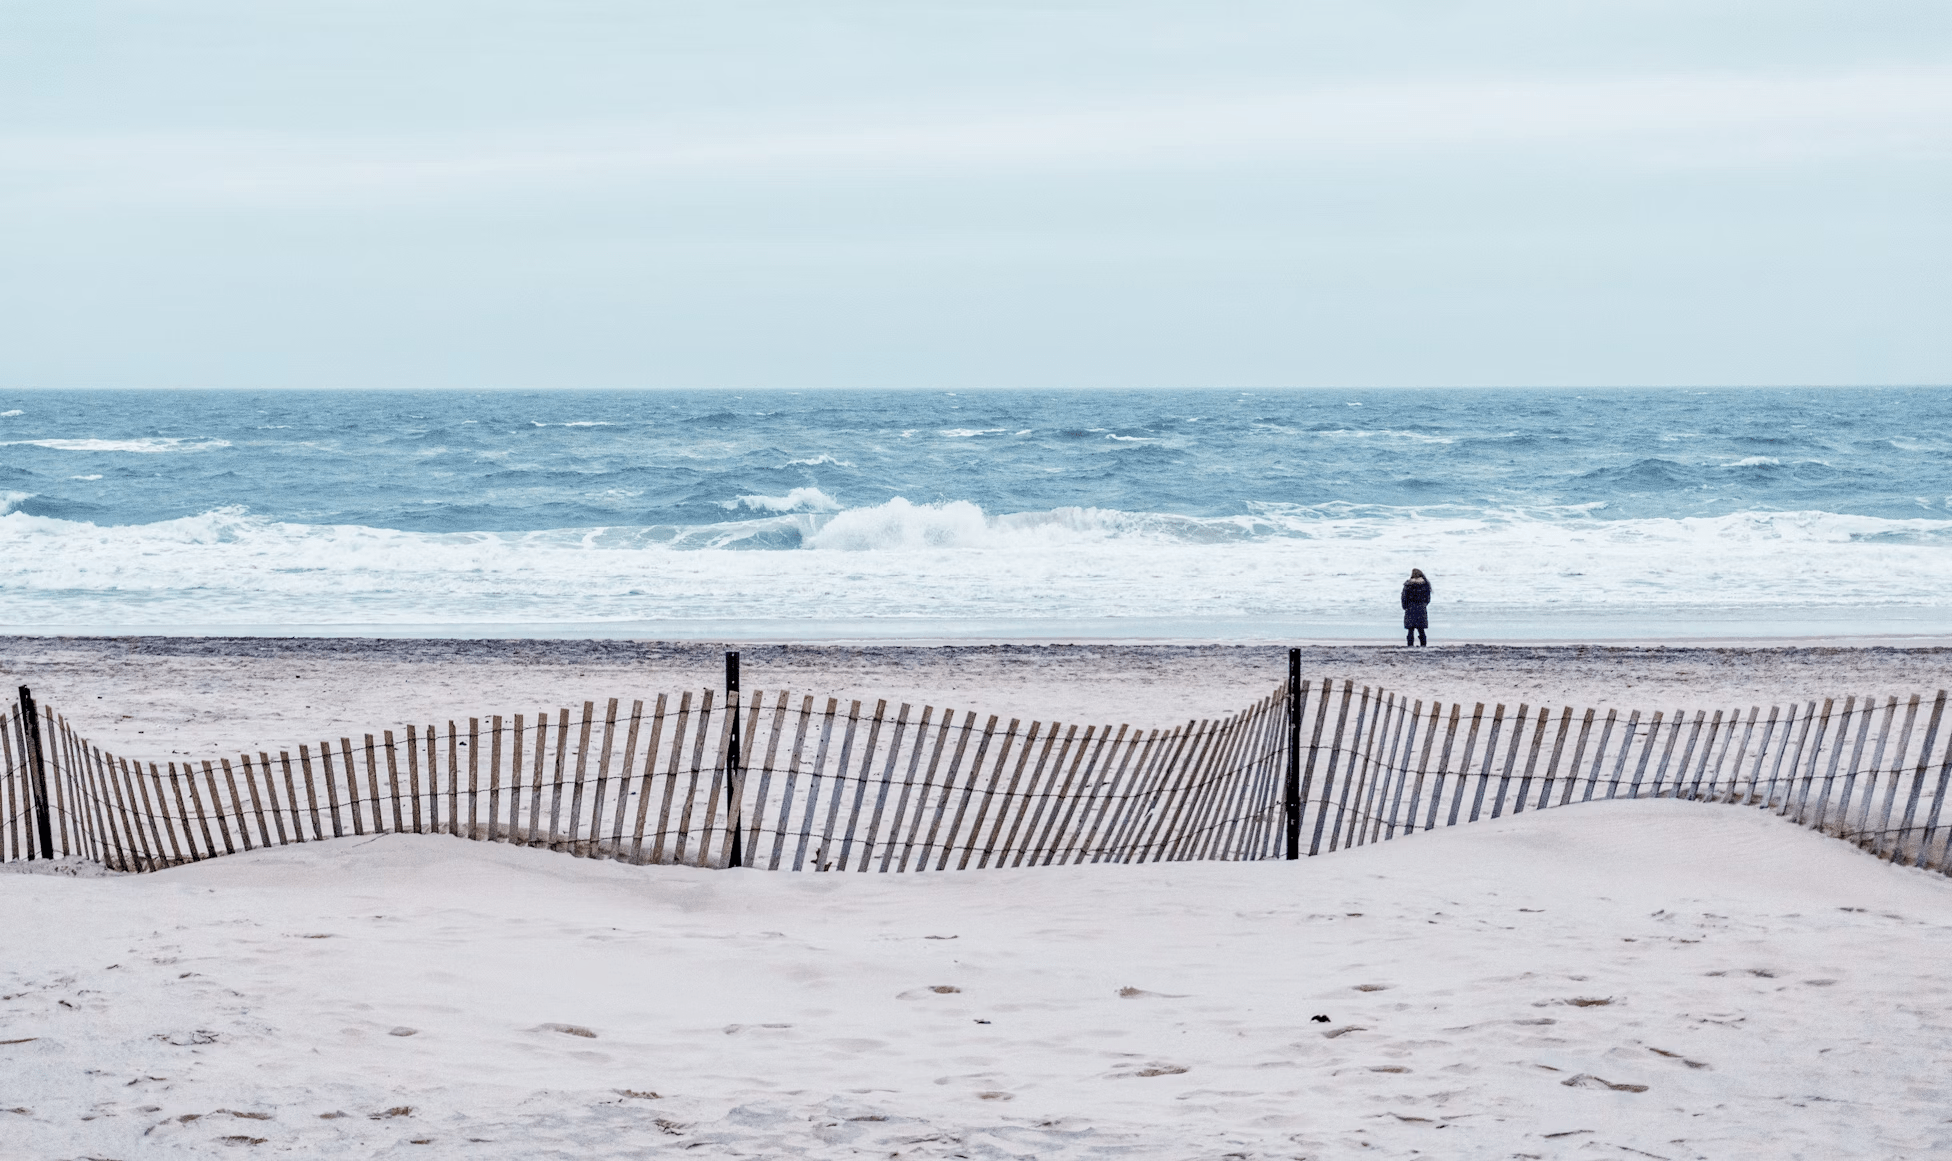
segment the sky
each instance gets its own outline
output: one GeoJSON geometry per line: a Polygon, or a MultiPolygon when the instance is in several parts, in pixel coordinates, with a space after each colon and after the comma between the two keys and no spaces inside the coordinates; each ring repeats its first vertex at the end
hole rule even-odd
{"type": "Polygon", "coordinates": [[[878,2],[392,0],[313,3],[0,0],[0,387],[755,388],[985,388],[1952,383],[1952,7],[1939,0],[1322,0],[878,2]]]}

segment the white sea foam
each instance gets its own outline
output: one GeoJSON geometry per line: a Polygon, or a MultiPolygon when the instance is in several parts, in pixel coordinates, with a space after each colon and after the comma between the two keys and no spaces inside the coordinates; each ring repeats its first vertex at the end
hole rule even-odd
{"type": "Polygon", "coordinates": [[[103,474],[90,474],[86,475],[77,475],[69,477],[71,480],[88,482],[97,481],[103,479],[103,474]]]}
{"type": "MultiPolygon", "coordinates": [[[[1427,444],[1452,444],[1456,442],[1454,438],[1407,431],[1387,429],[1335,429],[1310,433],[1321,437],[1364,439],[1377,438],[1427,444]]],[[[1296,429],[1282,428],[1277,425],[1262,425],[1283,432],[1291,432],[1296,429]]]]}
{"type": "Polygon", "coordinates": [[[841,509],[840,503],[817,487],[801,487],[790,490],[785,496],[742,495],[736,501],[725,504],[727,508],[742,507],[750,510],[773,512],[832,512],[841,509]]]}
{"type": "Polygon", "coordinates": [[[1751,456],[1734,461],[1726,466],[1733,467],[1780,466],[1781,461],[1777,457],[1761,456],[1751,456]]]}
{"type": "Polygon", "coordinates": [[[850,468],[854,466],[851,462],[840,460],[827,453],[823,453],[814,457],[788,460],[785,466],[816,466],[827,465],[850,468]]]}
{"type": "Polygon", "coordinates": [[[11,409],[0,413],[0,418],[16,417],[24,414],[23,409],[11,409]]]}
{"type": "Polygon", "coordinates": [[[1942,581],[1952,550],[1952,519],[1896,520],[1815,512],[1748,513],[1712,518],[1607,520],[1572,513],[1265,506],[1251,515],[1212,519],[1085,508],[992,515],[965,501],[923,505],[906,500],[834,512],[831,496],[811,491],[747,506],[764,515],[694,528],[617,527],[437,534],[358,526],[283,524],[232,507],[151,525],[99,526],[19,513],[23,493],[6,493],[0,523],[0,574],[9,626],[408,624],[784,622],[808,627],[858,622],[948,625],[1048,624],[1111,633],[1132,622],[1256,625],[1264,633],[1295,622],[1386,628],[1397,618],[1395,583],[1414,564],[1434,577],[1439,625],[1523,621],[1583,628],[1597,618],[1636,615],[1675,631],[1733,609],[1755,619],[1779,610],[1952,612],[1942,581]],[[747,545],[784,551],[727,551],[747,545]]]}
{"type": "Polygon", "coordinates": [[[944,429],[937,433],[942,436],[948,438],[974,438],[991,434],[1003,434],[1007,430],[1002,428],[986,429],[944,429]]]}
{"type": "Polygon", "coordinates": [[[0,515],[12,513],[25,501],[32,498],[34,493],[14,491],[0,492],[0,515]]]}
{"type": "Polygon", "coordinates": [[[157,437],[119,440],[99,439],[52,439],[8,441],[0,446],[34,446],[55,450],[90,452],[115,452],[149,454],[176,452],[195,452],[232,447],[230,441],[219,439],[197,439],[157,437]]]}

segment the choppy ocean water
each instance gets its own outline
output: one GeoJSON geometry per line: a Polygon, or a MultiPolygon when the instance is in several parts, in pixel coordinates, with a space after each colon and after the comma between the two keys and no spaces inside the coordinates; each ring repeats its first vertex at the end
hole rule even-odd
{"type": "Polygon", "coordinates": [[[0,392],[0,629],[12,632],[335,632],[695,636],[1392,638],[1399,580],[1414,565],[1434,578],[1433,639],[1945,632],[1952,596],[1952,388],[1667,391],[940,392],[0,392]]]}

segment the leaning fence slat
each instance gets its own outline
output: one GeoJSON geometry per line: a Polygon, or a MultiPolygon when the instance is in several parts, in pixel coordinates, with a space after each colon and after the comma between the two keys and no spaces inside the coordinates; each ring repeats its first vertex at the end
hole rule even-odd
{"type": "MultiPolygon", "coordinates": [[[[978,865],[980,869],[988,865],[992,852],[999,867],[1007,864],[1041,778],[1048,764],[1063,723],[1053,721],[1044,736],[1044,742],[1028,781],[1021,783],[1014,776],[999,808],[990,843],[978,865]],[[999,844],[998,838],[1007,819],[1009,823],[1009,833],[999,844]]],[[[1026,763],[1032,750],[1027,743],[1022,753],[1026,763]]],[[[1030,734],[1034,738],[1041,724],[1032,722],[1030,734]]],[[[1022,773],[1025,764],[1019,763],[1018,774],[1022,773]]],[[[1069,730],[1074,734],[1076,729],[1074,724],[1069,730]]]]}
{"type": "MultiPolygon", "coordinates": [[[[1391,841],[1395,838],[1404,803],[1404,793],[1410,782],[1412,756],[1417,752],[1418,733],[1423,721],[1423,699],[1415,699],[1406,728],[1404,745],[1396,765],[1395,781],[1380,841],[1391,841]]],[[[1434,737],[1438,713],[1438,705],[1433,701],[1431,707],[1430,736],[1434,737]]],[[[1415,800],[1410,803],[1410,827],[1414,827],[1415,800]]],[[[1424,775],[1420,766],[1416,779],[1419,788],[1424,775]]],[[[1429,745],[1426,739],[1422,752],[1427,760],[1429,745]]]]}
{"type": "Polygon", "coordinates": [[[1891,726],[1895,718],[1898,702],[1895,695],[1890,695],[1886,703],[1883,723],[1879,728],[1873,754],[1867,766],[1861,766],[1853,756],[1852,769],[1846,783],[1844,801],[1839,810],[1840,838],[1854,839],[1861,848],[1877,786],[1878,774],[1891,726]],[[1850,820],[1849,809],[1852,794],[1860,768],[1864,771],[1865,779],[1857,823],[1853,826],[1850,820]]]}
{"type": "MultiPolygon", "coordinates": [[[[914,800],[914,810],[908,817],[908,830],[904,839],[899,833],[907,796],[905,785],[903,808],[898,810],[888,849],[881,866],[882,871],[906,872],[909,868],[924,819],[930,817],[931,795],[946,805],[967,741],[974,728],[975,716],[974,711],[965,711],[965,718],[951,764],[940,787],[935,781],[944,755],[949,752],[949,737],[957,732],[954,711],[946,708],[937,726],[937,737],[914,800]],[[901,839],[898,862],[893,859],[897,839],[901,839]]],[[[923,853],[924,867],[927,859],[926,848],[923,853]]]]}
{"type": "MultiPolygon", "coordinates": [[[[1537,765],[1551,717],[1551,713],[1548,707],[1541,705],[1535,719],[1534,735],[1520,779],[1513,810],[1514,814],[1522,812],[1534,778],[1537,765]]],[[[1510,778],[1508,762],[1507,772],[1501,783],[1492,813],[1493,819],[1501,817],[1506,799],[1505,787],[1510,778]]],[[[1524,719],[1524,706],[1521,704],[1520,725],[1514,734],[1514,753],[1522,737],[1522,727],[1524,719]]]]}
{"type": "MultiPolygon", "coordinates": [[[[586,853],[579,850],[584,810],[585,785],[594,715],[594,702],[585,700],[579,730],[568,824],[567,850],[573,857],[586,853]]],[[[614,732],[615,699],[609,701],[609,723],[606,729],[606,736],[614,732]]],[[[590,830],[594,839],[597,826],[592,823],[590,830]]],[[[603,747],[607,758],[608,744],[603,747]]]]}
{"type": "Polygon", "coordinates": [[[1374,733],[1380,714],[1383,691],[1379,688],[1374,691],[1374,706],[1370,687],[1364,686],[1362,692],[1354,734],[1351,740],[1352,750],[1337,803],[1333,822],[1329,829],[1329,853],[1335,852],[1346,820],[1352,788],[1358,786],[1369,763],[1369,757],[1373,750],[1374,733]],[[1365,724],[1369,732],[1365,736],[1365,724]]]}
{"type": "MultiPolygon", "coordinates": [[[[988,749],[996,738],[997,715],[989,715],[977,751],[971,762],[969,775],[949,829],[941,837],[941,850],[935,870],[944,871],[958,850],[958,839],[964,835],[963,822],[982,776],[983,768],[988,749]]],[[[1011,719],[991,777],[989,790],[993,790],[1007,756],[1008,740],[1018,726],[1018,719],[1011,719]]],[[[959,870],[966,867],[974,846],[973,840],[965,840],[960,847],[959,870]]],[[[982,811],[987,806],[979,806],[979,814],[968,833],[972,835],[980,832],[982,811]]],[[[925,845],[921,866],[926,869],[928,849],[934,845],[933,824],[931,838],[925,845]]],[[[949,796],[946,792],[942,807],[938,808],[938,823],[949,796]]],[[[984,802],[989,799],[986,789],[984,802]]]]}
{"type": "Polygon", "coordinates": [[[1069,863],[1084,849],[1085,837],[1103,808],[1112,785],[1112,768],[1130,729],[1129,725],[1120,725],[1114,735],[1108,723],[1100,732],[1097,745],[1085,768],[1079,795],[1068,805],[1065,817],[1058,827],[1058,842],[1046,852],[1042,865],[1063,865],[1069,863]]]}
{"type": "MultiPolygon", "coordinates": [[[[902,845],[902,824],[907,817],[911,800],[915,801],[914,824],[918,824],[925,807],[929,789],[954,718],[954,710],[945,709],[937,729],[932,754],[922,785],[918,789],[915,784],[916,775],[923,770],[920,764],[924,752],[929,750],[929,729],[932,707],[925,706],[908,768],[903,777],[902,788],[889,825],[889,838],[885,845],[878,870],[886,874],[893,865],[898,848],[902,845]]],[[[912,847],[914,829],[912,825],[907,844],[912,847]]],[[[864,856],[864,867],[869,856],[864,856]]]]}
{"type": "Polygon", "coordinates": [[[1154,751],[1149,765],[1134,785],[1135,792],[1126,804],[1105,854],[1107,861],[1131,862],[1137,850],[1145,825],[1156,811],[1168,780],[1177,766],[1180,756],[1192,740],[1195,722],[1188,722],[1169,731],[1154,751]]]}
{"type": "Polygon", "coordinates": [[[1800,777],[1796,766],[1792,765],[1790,782],[1785,788],[1784,799],[1780,814],[1801,822],[1811,784],[1822,755],[1831,720],[1834,698],[1825,698],[1816,730],[1815,742],[1809,747],[1807,761],[1801,763],[1802,769],[1800,777]]]}
{"type": "MultiPolygon", "coordinates": [[[[949,763],[935,796],[935,808],[930,812],[927,788],[934,775],[940,752],[932,759],[922,795],[897,870],[905,873],[912,864],[918,872],[926,871],[940,831],[940,825],[955,794],[957,782],[970,739],[974,733],[977,714],[972,710],[965,710],[962,725],[954,729],[957,738],[949,763]],[[924,818],[928,818],[928,829],[925,834],[920,830],[924,818]],[[919,852],[916,846],[919,837],[920,843],[919,852]]],[[[941,727],[946,737],[953,726],[952,715],[946,715],[941,727]]]]}
{"type": "MultiPolygon", "coordinates": [[[[1935,860],[1932,850],[1949,783],[1952,779],[1952,736],[1948,736],[1940,762],[1930,811],[1928,815],[1913,866],[1923,868],[1936,866],[1942,871],[1947,869],[1945,842],[1940,843],[1941,850],[1935,860]]],[[[1929,762],[1929,751],[1926,756],[1929,762]]]]}
{"type": "MultiPolygon", "coordinates": [[[[1505,710],[1504,704],[1498,703],[1494,708],[1490,733],[1479,769],[1476,787],[1468,822],[1479,821],[1488,786],[1498,755],[1498,742],[1501,735],[1505,710]]],[[[1521,704],[1519,717],[1513,731],[1513,743],[1507,745],[1507,765],[1516,759],[1513,745],[1522,731],[1523,713],[1530,707],[1521,704]]],[[[1471,751],[1469,742],[1467,742],[1466,759],[1466,771],[1471,751]]],[[[1457,812],[1454,807],[1451,818],[1452,825],[1457,822],[1457,812]]],[[[1459,799],[1463,798],[1464,784],[1460,780],[1459,799]]]]}
{"type": "Polygon", "coordinates": [[[1365,797],[1351,845],[1365,845],[1378,840],[1389,801],[1391,785],[1394,780],[1405,726],[1410,717],[1411,706],[1409,697],[1392,695],[1392,703],[1386,717],[1383,739],[1365,797]]]}
{"type": "Polygon", "coordinates": [[[1905,844],[1912,830],[1926,777],[1931,755],[1943,714],[1947,696],[1946,690],[1940,690],[1934,702],[1922,743],[1918,751],[1917,766],[1912,776],[1903,817],[1896,835],[1890,860],[1895,863],[1902,862],[1905,854],[1905,844]]]}
{"type": "Polygon", "coordinates": [[[1106,798],[1080,848],[1078,861],[1098,862],[1107,854],[1148,767],[1150,757],[1162,734],[1156,727],[1142,738],[1136,733],[1126,740],[1125,751],[1111,785],[1107,789],[1106,798]],[[1129,781],[1125,777],[1128,767],[1131,773],[1129,781]]]}
{"type": "MultiPolygon", "coordinates": [[[[1632,777],[1627,795],[1628,799],[1637,799],[1652,756],[1658,747],[1665,711],[1656,711],[1651,720],[1640,748],[1640,756],[1632,777]]],[[[1678,716],[1673,723],[1667,747],[1667,754],[1671,756],[1673,746],[1682,724],[1678,716]]],[[[1634,735],[1630,727],[1627,741],[1631,743],[1634,735]]],[[[1623,746],[1622,757],[1627,753],[1627,747],[1623,746]]],[[[1664,770],[1667,760],[1664,756],[1662,766],[1664,770]]]]}
{"type": "MultiPolygon", "coordinates": [[[[867,833],[863,838],[858,872],[866,872],[869,868],[885,814],[887,801],[902,752],[902,746],[908,727],[908,716],[912,707],[904,701],[899,709],[880,778],[877,783],[867,833]]],[[[913,757],[919,761],[921,741],[925,739],[932,708],[925,705],[916,743],[910,747],[913,757]]],[[[848,836],[844,839],[838,868],[845,872],[850,862],[854,837],[854,827],[850,821],[848,836]]],[[[864,776],[871,767],[864,762],[863,769],[864,776]]],[[[912,781],[914,762],[911,762],[909,777],[912,781]]],[[[861,787],[864,792],[867,784],[864,780],[861,787]]]]}
{"type": "Polygon", "coordinates": [[[795,738],[790,753],[781,792],[779,811],[775,828],[773,845],[768,865],[773,870],[779,869],[789,831],[791,814],[795,801],[795,791],[804,751],[804,745],[813,713],[814,697],[804,694],[795,725],[795,738]]]}
{"type": "MultiPolygon", "coordinates": [[[[634,822],[630,854],[626,857],[630,863],[642,863],[644,859],[643,846],[649,808],[653,798],[658,753],[667,709],[667,694],[658,694],[654,704],[651,733],[644,749],[644,765],[638,788],[638,806],[634,822]]],[[[654,847],[657,841],[654,833],[653,839],[654,847]]]]}
{"type": "MultiPolygon", "coordinates": [[[[1461,805],[1468,793],[1473,756],[1483,720],[1484,704],[1476,702],[1462,755],[1457,768],[1457,778],[1451,799],[1446,826],[1456,826],[1459,821],[1461,805]]],[[[1500,704],[1496,710],[1496,715],[1501,716],[1504,708],[1500,704]]],[[[1440,770],[1440,797],[1441,793],[1442,770],[1440,770]]]]}
{"type": "Polygon", "coordinates": [[[1190,799],[1184,823],[1173,827],[1173,837],[1168,840],[1165,857],[1176,861],[1200,858],[1206,841],[1215,827],[1217,814],[1226,801],[1239,770],[1238,760],[1251,718],[1250,712],[1232,715],[1223,725],[1216,739],[1204,771],[1198,778],[1196,794],[1190,799]]]}
{"type": "MultiPolygon", "coordinates": [[[[839,706],[838,699],[829,697],[824,712],[813,765],[809,772],[806,796],[792,869],[796,871],[802,870],[811,845],[813,829],[816,825],[820,796],[839,706]]],[[[829,797],[837,799],[839,793],[844,787],[844,779],[836,778],[833,782],[833,791],[829,797]]],[[[853,717],[858,718],[859,702],[855,701],[850,712],[853,717]]]]}
{"type": "MultiPolygon", "coordinates": [[[[850,775],[854,744],[860,722],[860,701],[854,699],[850,704],[849,716],[829,793],[828,812],[823,826],[820,844],[814,853],[814,870],[827,871],[833,869],[832,855],[841,810],[845,802],[850,781],[861,781],[850,775]]],[[[880,720],[885,714],[886,701],[882,699],[878,702],[872,734],[877,733],[880,720]]],[[[870,745],[864,762],[872,762],[872,749],[870,745]]]]}
{"type": "MultiPolygon", "coordinates": [[[[761,841],[777,755],[787,719],[790,696],[787,690],[778,690],[759,781],[750,812],[751,822],[745,844],[749,865],[764,866],[761,841]]],[[[755,710],[763,701],[763,690],[755,698],[755,710]]]]}
{"type": "Polygon", "coordinates": [[[1880,858],[1885,857],[1885,840],[1891,833],[1890,824],[1901,782],[1905,758],[1921,700],[1920,694],[1912,694],[1908,701],[1905,715],[1895,749],[1892,753],[1889,765],[1884,769],[1888,772],[1883,799],[1883,807],[1875,827],[1871,829],[1872,851],[1880,858]]]}
{"type": "Polygon", "coordinates": [[[1844,751],[1851,738],[1853,726],[1858,739],[1857,749],[1861,754],[1865,714],[1856,710],[1857,699],[1854,695],[1847,697],[1828,765],[1821,785],[1817,790],[1816,813],[1814,819],[1809,818],[1807,803],[1800,813],[1800,821],[1804,821],[1814,829],[1821,831],[1844,751]]]}
{"type": "MultiPolygon", "coordinates": [[[[1572,722],[1573,708],[1565,705],[1560,712],[1559,725],[1534,809],[1550,808],[1552,794],[1572,722]]],[[[1561,805],[1570,798],[1572,777],[1576,773],[1588,730],[1595,714],[1588,708],[1583,719],[1576,750],[1568,767],[1569,775],[1561,805]]],[[[1521,793],[1518,809],[1522,809],[1525,795],[1521,793]]]]}

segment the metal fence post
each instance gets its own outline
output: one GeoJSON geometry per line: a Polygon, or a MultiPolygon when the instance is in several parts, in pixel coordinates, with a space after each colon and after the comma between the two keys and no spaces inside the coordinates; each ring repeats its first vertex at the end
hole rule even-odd
{"type": "Polygon", "coordinates": [[[743,825],[740,808],[740,780],[737,775],[741,765],[741,739],[739,653],[731,650],[725,654],[727,695],[725,709],[729,715],[727,751],[725,758],[728,826],[730,830],[729,867],[743,867],[743,825]]]}
{"type": "MultiPolygon", "coordinates": [[[[38,708],[28,687],[24,685],[19,688],[19,711],[22,721],[33,807],[42,859],[51,860],[55,858],[49,808],[49,794],[38,708]]],[[[29,858],[33,857],[30,847],[29,858]]]]}
{"type": "Polygon", "coordinates": [[[1286,828],[1286,859],[1297,860],[1300,856],[1299,846],[1301,819],[1300,762],[1299,747],[1301,728],[1300,673],[1300,648],[1291,648],[1289,652],[1287,767],[1284,800],[1286,828]]]}

